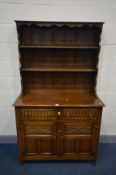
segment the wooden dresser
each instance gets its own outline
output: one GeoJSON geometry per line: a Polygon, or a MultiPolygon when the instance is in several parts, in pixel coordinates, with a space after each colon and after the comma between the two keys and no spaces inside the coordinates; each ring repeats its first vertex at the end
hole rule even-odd
{"type": "Polygon", "coordinates": [[[81,22],[43,22],[21,21],[16,21],[17,28],[20,65],[21,89],[21,94],[14,103],[16,114],[17,135],[19,152],[19,160],[21,164],[26,160],[89,160],[95,163],[98,149],[100,128],[103,104],[96,94],[96,83],[98,68],[100,45],[100,39],[103,23],[81,22]]]}

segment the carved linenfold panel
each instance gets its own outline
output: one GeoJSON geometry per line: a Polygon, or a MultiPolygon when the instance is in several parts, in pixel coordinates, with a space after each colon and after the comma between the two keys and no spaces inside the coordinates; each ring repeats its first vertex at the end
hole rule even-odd
{"type": "Polygon", "coordinates": [[[22,109],[21,111],[21,115],[20,119],[23,120],[34,120],[32,121],[37,120],[55,120],[57,116],[56,110],[52,109],[22,109]]]}
{"type": "Polygon", "coordinates": [[[26,126],[25,127],[25,134],[30,135],[45,135],[43,134],[47,135],[52,134],[52,127],[50,126],[34,126],[28,125],[26,126]]]}
{"type": "Polygon", "coordinates": [[[98,119],[100,114],[99,110],[93,109],[64,109],[61,111],[62,117],[62,119],[72,119],[87,120],[97,120],[98,119]]]}
{"type": "Polygon", "coordinates": [[[64,134],[75,134],[73,135],[80,134],[91,134],[92,132],[92,126],[65,126],[64,132],[66,133],[64,134]]]}

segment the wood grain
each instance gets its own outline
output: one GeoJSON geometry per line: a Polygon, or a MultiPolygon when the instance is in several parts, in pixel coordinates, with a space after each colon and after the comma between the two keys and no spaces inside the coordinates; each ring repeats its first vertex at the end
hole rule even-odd
{"type": "Polygon", "coordinates": [[[96,161],[99,142],[99,137],[103,103],[96,94],[96,88],[100,46],[100,40],[103,23],[81,22],[50,22],[18,21],[16,22],[19,44],[20,66],[21,84],[22,85],[21,94],[16,100],[14,104],[16,113],[16,118],[17,134],[19,153],[19,162],[22,163],[26,160],[89,160],[95,163],[96,161]]]}

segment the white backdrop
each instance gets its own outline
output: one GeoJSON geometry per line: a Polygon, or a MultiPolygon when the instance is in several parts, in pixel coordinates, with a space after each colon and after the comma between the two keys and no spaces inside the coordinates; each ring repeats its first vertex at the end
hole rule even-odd
{"type": "Polygon", "coordinates": [[[17,37],[16,28],[14,20],[21,20],[54,21],[101,21],[105,22],[103,29],[101,45],[99,68],[98,80],[97,87],[97,92],[98,94],[106,105],[104,109],[103,114],[101,134],[104,135],[116,135],[116,72],[116,0],[53,0],[0,0],[0,135],[16,135],[15,120],[14,107],[13,109],[12,105],[14,101],[20,92],[20,87],[19,64],[18,56],[17,37]]]}

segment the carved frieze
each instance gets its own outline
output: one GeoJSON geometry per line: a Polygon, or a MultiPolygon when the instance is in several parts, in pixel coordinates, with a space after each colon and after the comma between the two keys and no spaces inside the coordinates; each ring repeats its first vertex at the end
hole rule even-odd
{"type": "Polygon", "coordinates": [[[50,126],[36,126],[32,125],[34,126],[30,125],[26,125],[25,128],[25,134],[30,135],[45,135],[43,134],[47,135],[52,134],[52,127],[50,126]]]}

